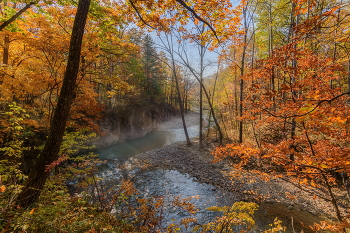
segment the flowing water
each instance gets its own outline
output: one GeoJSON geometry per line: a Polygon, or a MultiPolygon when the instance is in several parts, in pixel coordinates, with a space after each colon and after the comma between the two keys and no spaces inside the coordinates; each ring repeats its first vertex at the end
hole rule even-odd
{"type": "MultiPolygon", "coordinates": [[[[189,175],[181,173],[175,170],[167,170],[160,169],[149,171],[137,176],[135,182],[135,186],[143,197],[153,197],[169,195],[180,195],[184,198],[191,197],[199,197],[191,199],[199,210],[195,216],[201,224],[213,219],[217,215],[210,211],[206,210],[206,207],[213,206],[217,206],[232,205],[236,198],[230,193],[219,191],[213,185],[199,183],[193,180],[189,175]]],[[[154,131],[141,138],[114,145],[114,146],[96,151],[100,159],[107,160],[108,164],[100,166],[100,175],[104,180],[112,182],[117,182],[124,176],[116,164],[126,164],[131,163],[127,160],[136,154],[145,152],[179,141],[183,141],[185,138],[182,128],[171,127],[167,129],[161,126],[160,129],[154,131]]],[[[283,222],[287,226],[292,224],[292,216],[294,216],[293,222],[296,232],[301,228],[299,221],[309,224],[315,221],[319,221],[319,218],[307,212],[277,204],[262,203],[255,215],[256,227],[254,232],[260,232],[260,230],[265,229],[272,223],[275,217],[279,217],[283,222]]],[[[182,212],[171,208],[165,212],[165,225],[174,221],[179,222],[181,219],[189,216],[182,212]]],[[[192,137],[198,136],[198,125],[193,125],[188,128],[189,136],[192,137]]],[[[293,232],[290,226],[288,232],[293,232]]]]}
{"type": "MultiPolygon", "coordinates": [[[[185,138],[185,136],[182,128],[175,128],[177,129],[159,130],[155,130],[151,132],[145,136],[141,138],[130,140],[123,143],[120,143],[110,147],[97,151],[101,159],[109,159],[117,161],[122,162],[135,155],[141,153],[145,152],[168,145],[174,142],[183,141],[185,138]]],[[[198,125],[194,125],[187,128],[190,137],[196,137],[199,133],[199,129],[198,125]]]]}

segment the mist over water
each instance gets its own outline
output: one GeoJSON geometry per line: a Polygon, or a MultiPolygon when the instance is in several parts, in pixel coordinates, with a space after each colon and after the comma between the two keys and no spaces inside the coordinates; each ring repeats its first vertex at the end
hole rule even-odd
{"type": "MultiPolygon", "coordinates": [[[[117,162],[122,162],[133,156],[137,154],[142,153],[168,145],[174,142],[183,141],[185,140],[185,136],[183,128],[177,128],[175,129],[171,129],[165,130],[163,129],[159,130],[155,130],[151,132],[145,136],[141,138],[126,141],[126,142],[116,144],[110,147],[95,151],[101,159],[109,159],[119,161],[117,162]]],[[[199,126],[197,125],[187,127],[188,133],[190,138],[198,136],[199,132],[199,126]]]]}

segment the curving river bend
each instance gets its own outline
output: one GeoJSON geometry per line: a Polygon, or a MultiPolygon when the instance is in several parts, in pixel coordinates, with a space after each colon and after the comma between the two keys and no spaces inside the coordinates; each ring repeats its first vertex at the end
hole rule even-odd
{"type": "MultiPolygon", "coordinates": [[[[211,220],[216,217],[214,213],[205,209],[206,207],[213,206],[217,206],[232,205],[235,200],[234,194],[221,191],[209,184],[205,184],[197,182],[187,174],[182,174],[175,170],[168,170],[159,169],[141,173],[135,181],[135,185],[139,192],[145,197],[172,195],[181,195],[183,198],[196,196],[200,197],[191,200],[199,210],[194,216],[202,223],[211,220]]],[[[106,148],[95,151],[99,156],[100,159],[108,161],[107,165],[101,166],[99,174],[105,181],[118,182],[123,176],[121,171],[115,164],[124,164],[132,166],[129,159],[135,155],[168,145],[172,143],[185,140],[185,138],[180,119],[178,118],[160,125],[158,129],[141,138],[131,140],[106,148]]],[[[276,216],[283,221],[284,225],[288,227],[287,232],[300,232],[301,226],[298,221],[309,223],[322,220],[313,214],[293,208],[287,207],[281,204],[261,203],[259,210],[255,213],[256,228],[251,232],[261,232],[261,230],[267,229],[276,216]],[[290,227],[293,221],[293,227],[290,227]]],[[[164,226],[175,220],[177,222],[184,218],[189,216],[176,210],[169,209],[165,215],[164,226]]],[[[199,132],[199,127],[194,123],[196,122],[195,115],[189,115],[188,130],[190,138],[198,136],[199,132]]],[[[308,232],[305,228],[303,232],[308,232]]]]}

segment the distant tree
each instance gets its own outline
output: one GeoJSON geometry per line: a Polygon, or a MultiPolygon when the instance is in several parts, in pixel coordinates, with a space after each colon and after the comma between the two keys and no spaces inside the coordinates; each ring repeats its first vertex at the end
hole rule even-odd
{"type": "Polygon", "coordinates": [[[154,102],[156,97],[161,94],[161,82],[163,78],[162,76],[161,69],[161,62],[159,59],[157,51],[155,47],[155,43],[150,35],[146,35],[144,39],[143,46],[142,45],[143,49],[142,61],[144,69],[145,81],[145,83],[144,83],[147,94],[150,98],[151,103],[154,102]]]}

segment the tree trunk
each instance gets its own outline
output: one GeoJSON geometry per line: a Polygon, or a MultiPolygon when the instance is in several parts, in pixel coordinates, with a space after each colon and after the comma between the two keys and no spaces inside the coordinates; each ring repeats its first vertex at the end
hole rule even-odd
{"type": "Polygon", "coordinates": [[[217,128],[217,130],[219,134],[219,141],[220,145],[223,145],[223,136],[221,128],[217,120],[217,118],[214,111],[213,104],[211,101],[211,99],[204,85],[196,75],[194,75],[197,79],[199,82],[207,99],[209,106],[211,113],[212,111],[212,116],[215,124],[217,128]]]}
{"type": "Polygon", "coordinates": [[[59,156],[59,152],[67,121],[76,88],[76,82],[78,74],[82,42],[88,11],[90,4],[90,0],[80,0],[79,2],[77,11],[73,26],[70,44],[68,60],[60,94],[50,127],[49,134],[43,150],[42,151],[34,167],[30,173],[24,188],[18,196],[16,202],[23,207],[27,207],[36,202],[39,197],[45,183],[49,175],[49,171],[47,171],[47,166],[53,163],[59,156]]]}
{"type": "Polygon", "coordinates": [[[186,139],[186,142],[187,146],[193,145],[192,144],[189,137],[185,120],[184,111],[184,110],[181,97],[180,89],[177,75],[176,70],[175,62],[173,58],[172,57],[173,71],[173,75],[175,80],[177,92],[178,98],[178,102],[179,104],[182,121],[185,135],[186,139]]]}
{"type": "Polygon", "coordinates": [[[4,65],[8,65],[9,55],[9,49],[10,39],[8,34],[6,34],[4,38],[3,53],[3,63],[4,65]]]}
{"type": "MultiPolygon", "coordinates": [[[[348,88],[347,86],[347,91],[350,93],[350,58],[349,57],[348,64],[348,71],[347,82],[348,88]]],[[[349,93],[349,97],[350,95],[349,93]]]]}
{"type": "Polygon", "coordinates": [[[247,46],[248,38],[247,32],[248,33],[247,13],[248,9],[248,5],[245,5],[243,11],[244,28],[245,32],[243,43],[243,48],[241,60],[240,75],[239,92],[240,90],[239,97],[239,140],[238,138],[239,143],[242,143],[243,141],[243,104],[244,94],[243,96],[244,88],[244,82],[243,77],[245,70],[245,63],[247,46]]]}
{"type": "MultiPolygon", "coordinates": [[[[291,30],[291,34],[290,32],[291,37],[290,40],[294,42],[295,32],[295,28],[298,23],[298,19],[294,20],[296,19],[294,18],[299,16],[295,16],[294,13],[296,8],[296,4],[294,3],[292,3],[291,18],[291,26],[290,24],[291,30]]],[[[293,74],[290,81],[293,86],[294,82],[295,84],[296,78],[297,60],[295,59],[292,60],[293,74]]],[[[296,124],[295,117],[293,117],[292,119],[291,126],[292,124],[291,131],[291,139],[294,139],[296,135],[296,124]]],[[[297,93],[296,91],[292,91],[292,93],[291,93],[293,101],[296,102],[297,93]]],[[[290,160],[293,161],[295,160],[295,156],[294,153],[291,153],[290,156],[290,160]]],[[[293,46],[293,47],[296,52],[297,46],[296,42],[293,46]]],[[[293,143],[292,146],[293,150],[295,147],[295,146],[293,143]]]]}
{"type": "MultiPolygon", "coordinates": [[[[199,95],[200,101],[199,99],[200,107],[199,105],[200,110],[199,115],[200,115],[199,131],[199,147],[201,148],[203,145],[203,89],[201,85],[200,86],[200,91],[199,95]]],[[[200,62],[201,69],[200,76],[201,84],[203,81],[203,71],[202,73],[203,67],[203,58],[201,55],[201,64],[200,62]]]]}

